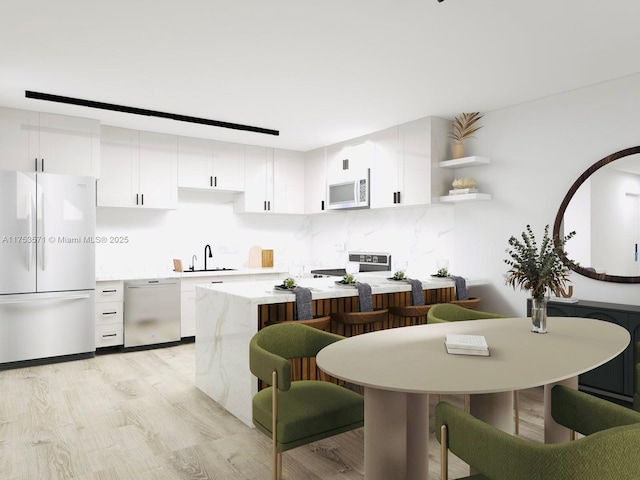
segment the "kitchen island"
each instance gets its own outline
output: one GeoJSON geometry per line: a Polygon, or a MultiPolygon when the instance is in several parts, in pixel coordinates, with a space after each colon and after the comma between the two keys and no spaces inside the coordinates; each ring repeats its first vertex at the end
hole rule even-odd
{"type": "MultiPolygon", "coordinates": [[[[196,386],[202,391],[247,425],[252,426],[251,399],[258,390],[258,382],[249,369],[249,343],[254,334],[268,322],[294,319],[295,297],[294,293],[274,291],[274,282],[229,283],[200,285],[196,287],[196,386]]],[[[357,309],[358,293],[354,287],[336,285],[334,278],[302,279],[299,286],[310,288],[312,293],[312,310],[315,315],[325,315],[340,311],[353,311],[357,309]]],[[[410,305],[411,287],[406,283],[387,280],[388,272],[382,275],[359,276],[357,280],[371,284],[374,308],[385,308],[392,305],[410,305]]],[[[447,302],[454,299],[455,293],[454,282],[447,279],[436,279],[422,282],[427,303],[447,302]]],[[[467,280],[467,286],[482,285],[483,281],[467,280]]]]}

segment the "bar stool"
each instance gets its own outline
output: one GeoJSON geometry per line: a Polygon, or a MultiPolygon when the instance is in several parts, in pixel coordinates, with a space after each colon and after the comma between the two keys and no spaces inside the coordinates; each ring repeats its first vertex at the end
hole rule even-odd
{"type": "Polygon", "coordinates": [[[455,304],[468,309],[474,309],[474,310],[478,308],[481,301],[481,297],[471,297],[471,298],[464,300],[451,300],[449,303],[455,304]]]}
{"type": "MultiPolygon", "coordinates": [[[[398,325],[399,327],[425,324],[427,323],[427,314],[432,305],[411,305],[409,306],[393,306],[389,307],[389,314],[399,318],[398,325]]],[[[390,320],[391,327],[395,327],[395,321],[390,320]]]]}
{"type": "Polygon", "coordinates": [[[267,322],[266,327],[273,324],[290,323],[297,323],[306,325],[320,330],[327,331],[331,320],[331,316],[323,316],[319,317],[315,317],[311,319],[303,320],[291,320],[279,322],[276,321],[272,322],[267,322]]]}
{"type": "Polygon", "coordinates": [[[389,311],[388,309],[379,309],[379,310],[360,312],[349,312],[331,313],[331,319],[343,326],[344,336],[353,336],[358,334],[371,332],[375,330],[374,325],[379,322],[379,328],[383,328],[385,320],[387,320],[389,311]]]}

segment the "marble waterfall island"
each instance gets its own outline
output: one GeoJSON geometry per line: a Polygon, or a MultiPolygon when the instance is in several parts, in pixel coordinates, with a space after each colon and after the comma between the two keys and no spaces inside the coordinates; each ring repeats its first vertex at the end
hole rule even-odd
{"type": "MultiPolygon", "coordinates": [[[[268,321],[293,320],[295,297],[294,293],[274,291],[274,281],[268,282],[241,282],[198,285],[196,289],[196,386],[202,391],[246,424],[252,426],[251,399],[258,390],[258,380],[249,371],[249,343],[254,334],[268,321]]],[[[314,314],[325,315],[335,311],[353,311],[357,306],[357,290],[352,287],[335,285],[335,278],[302,279],[299,284],[312,290],[312,309],[314,314]]],[[[411,287],[408,283],[388,281],[384,276],[363,277],[358,280],[371,284],[374,309],[396,304],[410,304],[411,287]]],[[[423,282],[427,303],[452,300],[455,294],[454,281],[438,279],[423,282]]],[[[475,283],[468,280],[469,287],[475,283]]]]}

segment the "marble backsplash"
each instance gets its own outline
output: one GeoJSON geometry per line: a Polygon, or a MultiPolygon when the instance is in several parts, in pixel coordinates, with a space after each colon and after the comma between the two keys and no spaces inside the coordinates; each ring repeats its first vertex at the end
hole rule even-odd
{"type": "Polygon", "coordinates": [[[345,266],[348,251],[387,252],[395,259],[408,262],[408,271],[423,274],[436,272],[437,259],[450,259],[450,271],[455,272],[456,267],[453,255],[453,206],[439,205],[372,210],[333,211],[311,216],[299,215],[238,214],[233,211],[233,195],[192,192],[180,192],[179,209],[171,211],[99,208],[97,215],[97,235],[123,237],[127,242],[99,244],[96,250],[98,272],[128,271],[134,267],[137,271],[170,269],[172,258],[181,258],[186,269],[196,254],[196,265],[202,268],[204,245],[211,245],[214,257],[208,260],[208,266],[244,267],[248,266],[248,251],[254,244],[274,251],[275,267],[302,266],[307,271],[313,268],[345,266]]]}

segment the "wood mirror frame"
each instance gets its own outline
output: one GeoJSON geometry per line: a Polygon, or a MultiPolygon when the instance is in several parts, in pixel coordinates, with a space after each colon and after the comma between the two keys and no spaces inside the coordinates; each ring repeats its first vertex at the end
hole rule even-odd
{"type": "MultiPolygon", "coordinates": [[[[596,162],[583,173],[573,184],[564,198],[555,219],[553,230],[553,237],[555,246],[559,248],[561,232],[560,231],[566,210],[571,200],[578,189],[589,177],[601,168],[618,159],[628,156],[640,153],[640,146],[636,146],[616,152],[596,162]]],[[[592,279],[611,282],[622,283],[640,283],[640,276],[628,276],[610,275],[602,273],[598,273],[579,266],[574,263],[565,256],[562,250],[560,256],[563,262],[567,264],[574,271],[579,274],[592,279]]]]}

